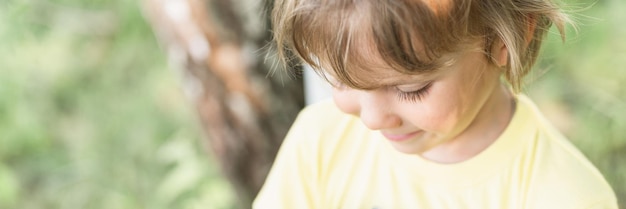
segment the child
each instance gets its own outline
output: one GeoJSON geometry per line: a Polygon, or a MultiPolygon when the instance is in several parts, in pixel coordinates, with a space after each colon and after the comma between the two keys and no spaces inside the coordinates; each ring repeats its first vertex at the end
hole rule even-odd
{"type": "Polygon", "coordinates": [[[268,177],[254,204],[254,208],[461,208],[617,208],[615,195],[599,171],[545,119],[530,99],[518,93],[521,80],[534,63],[543,38],[552,23],[562,32],[567,19],[553,2],[546,0],[277,0],[273,12],[273,24],[279,56],[288,61],[291,53],[311,66],[334,86],[333,95],[334,101],[315,104],[302,111],[285,140],[268,177]],[[501,82],[503,76],[510,87],[501,82]]]}

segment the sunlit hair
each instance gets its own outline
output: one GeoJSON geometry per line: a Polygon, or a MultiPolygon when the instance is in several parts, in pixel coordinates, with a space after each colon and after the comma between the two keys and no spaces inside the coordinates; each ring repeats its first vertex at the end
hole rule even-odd
{"type": "Polygon", "coordinates": [[[372,66],[373,55],[383,61],[386,66],[405,74],[418,74],[436,71],[450,61],[443,59],[444,55],[464,50],[468,43],[479,41],[484,45],[482,49],[491,63],[495,64],[491,56],[491,45],[499,37],[508,48],[508,64],[503,66],[505,78],[517,92],[520,88],[522,78],[528,73],[535,62],[542,41],[551,25],[555,24],[564,39],[564,25],[570,21],[554,2],[546,0],[349,0],[276,0],[272,14],[274,41],[278,56],[285,64],[294,58],[301,59],[322,75],[329,73],[337,80],[351,87],[361,89],[375,88],[361,79],[365,73],[354,76],[355,72],[362,72],[372,66]]]}

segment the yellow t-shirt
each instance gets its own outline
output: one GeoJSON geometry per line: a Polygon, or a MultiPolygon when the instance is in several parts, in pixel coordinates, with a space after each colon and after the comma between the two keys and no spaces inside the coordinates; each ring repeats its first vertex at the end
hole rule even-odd
{"type": "Polygon", "coordinates": [[[253,205],[257,209],[301,209],[305,208],[340,209],[452,208],[456,209],[473,208],[479,209],[524,208],[534,209],[607,208],[617,208],[617,201],[611,188],[595,167],[551,125],[544,118],[532,102],[524,96],[520,95],[515,113],[509,125],[498,139],[478,155],[457,164],[440,164],[428,161],[416,155],[408,155],[394,150],[378,131],[370,131],[355,117],[340,112],[331,101],[310,106],[301,112],[285,140],[267,179],[253,205]]]}

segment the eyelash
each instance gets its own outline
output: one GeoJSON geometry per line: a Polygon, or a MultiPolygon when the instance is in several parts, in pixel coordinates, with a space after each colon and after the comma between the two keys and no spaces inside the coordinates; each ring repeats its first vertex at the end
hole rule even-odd
{"type": "Polygon", "coordinates": [[[429,91],[429,90],[432,85],[432,81],[422,88],[418,90],[409,92],[404,92],[397,89],[396,90],[398,98],[402,101],[412,102],[416,102],[420,101],[426,96],[429,91]]]}

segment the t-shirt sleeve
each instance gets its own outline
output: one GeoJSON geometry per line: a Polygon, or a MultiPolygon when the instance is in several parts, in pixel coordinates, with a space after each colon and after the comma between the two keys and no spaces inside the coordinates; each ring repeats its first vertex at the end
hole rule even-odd
{"type": "Polygon", "coordinates": [[[316,159],[314,141],[313,135],[307,133],[307,126],[310,121],[306,119],[306,114],[301,113],[287,135],[279,151],[266,180],[263,186],[252,205],[254,209],[311,208],[317,208],[316,191],[316,164],[314,159],[316,159]]]}

